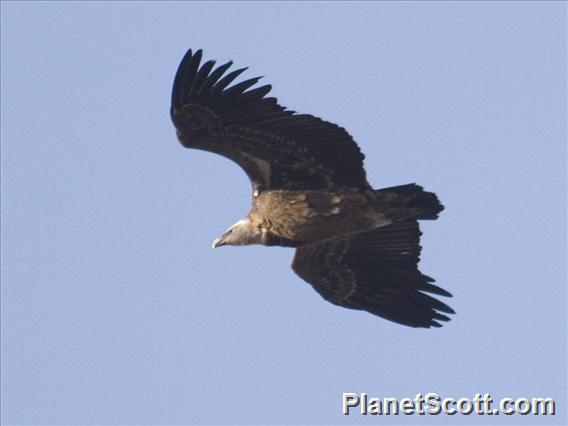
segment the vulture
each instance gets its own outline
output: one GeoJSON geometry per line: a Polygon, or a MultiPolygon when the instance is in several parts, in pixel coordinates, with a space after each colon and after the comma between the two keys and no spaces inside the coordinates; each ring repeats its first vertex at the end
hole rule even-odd
{"type": "Polygon", "coordinates": [[[338,306],[367,312],[402,325],[421,328],[439,327],[455,312],[447,305],[430,294],[451,297],[449,292],[433,284],[434,280],[417,270],[420,253],[418,220],[434,220],[444,208],[434,193],[426,192],[420,185],[410,184],[374,190],[368,182],[363,164],[364,157],[355,141],[344,128],[309,114],[299,114],[280,105],[275,97],[269,97],[270,85],[257,85],[260,77],[234,82],[247,68],[231,70],[232,61],[216,66],[215,60],[202,61],[202,50],[190,50],[183,57],[174,79],[170,113],[179,141],[184,147],[203,150],[221,155],[238,164],[247,173],[252,185],[252,205],[247,217],[239,221],[213,242],[213,246],[258,244],[296,248],[291,268],[325,299],[338,306]]]}

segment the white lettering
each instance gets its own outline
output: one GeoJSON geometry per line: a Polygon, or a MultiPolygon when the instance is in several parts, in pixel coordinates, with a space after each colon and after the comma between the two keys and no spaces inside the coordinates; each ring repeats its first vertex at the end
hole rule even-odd
{"type": "Polygon", "coordinates": [[[414,410],[415,408],[413,399],[409,398],[402,398],[400,401],[401,412],[406,415],[409,415],[414,414],[414,410]]]}
{"type": "Polygon", "coordinates": [[[429,414],[437,415],[441,412],[440,399],[439,395],[435,393],[429,393],[425,395],[425,401],[427,405],[427,410],[425,411],[429,414]]]}
{"type": "Polygon", "coordinates": [[[349,414],[349,409],[352,407],[357,407],[359,404],[360,400],[358,395],[354,393],[343,393],[343,412],[344,416],[349,414]]]}

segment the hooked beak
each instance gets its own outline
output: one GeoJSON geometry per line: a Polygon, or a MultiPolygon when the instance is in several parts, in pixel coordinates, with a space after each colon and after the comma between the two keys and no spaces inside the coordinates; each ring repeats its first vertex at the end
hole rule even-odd
{"type": "Polygon", "coordinates": [[[225,245],[226,243],[224,240],[225,235],[222,236],[217,238],[213,241],[212,248],[214,248],[214,249],[221,246],[225,245]]]}

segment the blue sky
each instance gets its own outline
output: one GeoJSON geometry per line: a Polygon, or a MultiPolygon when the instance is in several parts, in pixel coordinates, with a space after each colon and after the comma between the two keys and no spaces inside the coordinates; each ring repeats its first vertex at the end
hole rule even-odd
{"type": "Polygon", "coordinates": [[[566,420],[566,11],[565,2],[441,3],[96,3],[2,2],[1,146],[2,176],[2,423],[7,424],[249,424],[374,424],[563,424],[566,420]],[[438,221],[423,224],[421,269],[455,295],[450,303],[458,314],[440,330],[409,329],[364,313],[338,308],[324,301],[289,268],[291,249],[258,247],[210,249],[211,241],[249,211],[250,185],[243,171],[225,159],[204,152],[184,150],[178,143],[168,113],[171,83],[180,58],[189,47],[204,49],[205,57],[251,67],[246,76],[264,75],[281,103],[294,110],[316,115],[346,127],[363,149],[369,181],[377,188],[415,182],[437,193],[447,207],[438,221]],[[341,392],[364,392],[377,397],[401,397],[430,392],[457,398],[488,392],[495,398],[546,396],[556,398],[560,412],[556,417],[450,416],[375,418],[341,414],[341,392]]]}

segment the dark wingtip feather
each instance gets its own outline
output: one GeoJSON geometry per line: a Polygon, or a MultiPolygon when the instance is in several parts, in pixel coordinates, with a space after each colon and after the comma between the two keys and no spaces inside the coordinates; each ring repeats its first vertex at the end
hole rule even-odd
{"type": "Polygon", "coordinates": [[[202,63],[203,51],[188,49],[181,61],[176,73],[172,89],[170,114],[176,128],[184,127],[183,133],[187,139],[190,127],[200,126],[203,118],[195,116],[196,111],[206,111],[198,107],[203,107],[214,113],[210,117],[219,124],[227,120],[233,123],[238,122],[242,124],[258,123],[259,119],[268,117],[272,118],[278,114],[284,114],[287,118],[290,114],[284,112],[285,108],[278,105],[275,98],[266,98],[272,87],[268,85],[254,87],[262,77],[257,77],[233,83],[248,67],[231,70],[233,62],[229,61],[215,68],[215,61],[211,60],[202,63]]]}
{"type": "Polygon", "coordinates": [[[259,81],[261,77],[256,77],[241,82],[230,87],[224,91],[224,95],[229,96],[234,96],[242,94],[245,91],[251,87],[259,81]]]}
{"type": "Polygon", "coordinates": [[[184,72],[188,62],[193,57],[192,49],[189,49],[185,54],[180,62],[175,75],[172,90],[171,101],[172,109],[179,107],[179,95],[182,91],[181,87],[183,79],[184,72]]]}
{"type": "Polygon", "coordinates": [[[192,49],[189,49],[182,59],[176,73],[172,90],[171,108],[173,114],[175,109],[179,109],[184,102],[184,98],[187,92],[190,90],[196,76],[202,56],[202,50],[200,49],[194,53],[192,53],[192,49]]]}
{"type": "Polygon", "coordinates": [[[434,294],[435,294],[447,297],[453,297],[453,295],[449,292],[440,287],[437,286],[429,283],[423,283],[422,286],[421,290],[424,291],[434,294]]]}
{"type": "Polygon", "coordinates": [[[203,64],[196,73],[190,89],[186,95],[188,99],[193,99],[197,94],[205,83],[208,76],[215,63],[215,61],[210,60],[203,64]]]}
{"type": "Polygon", "coordinates": [[[444,312],[450,314],[455,314],[455,312],[452,308],[440,301],[432,298],[432,302],[431,304],[433,308],[439,311],[444,312]]]}
{"type": "Polygon", "coordinates": [[[450,307],[446,305],[446,309],[447,308],[444,312],[451,314],[456,314],[456,311],[450,307]]]}
{"type": "Polygon", "coordinates": [[[446,321],[450,321],[450,318],[448,316],[435,312],[432,317],[437,320],[446,321]]]}
{"type": "Polygon", "coordinates": [[[225,76],[215,84],[211,90],[212,94],[218,94],[223,91],[226,87],[242,73],[248,69],[248,67],[244,67],[231,72],[225,76]]]}
{"type": "Polygon", "coordinates": [[[208,76],[197,93],[196,96],[200,101],[205,102],[211,98],[211,90],[214,85],[225,72],[228,69],[232,66],[233,62],[229,61],[213,70],[208,76]]]}
{"type": "Polygon", "coordinates": [[[216,62],[212,59],[202,64],[203,49],[195,51],[188,49],[181,61],[176,73],[172,89],[170,114],[175,123],[176,113],[189,103],[196,103],[224,110],[232,109],[237,106],[262,100],[271,89],[270,84],[250,90],[262,77],[255,77],[230,86],[232,82],[249,67],[245,67],[226,73],[233,64],[233,60],[214,68],[216,62]]]}
{"type": "Polygon", "coordinates": [[[269,83],[268,85],[261,86],[257,88],[255,88],[244,93],[242,97],[244,101],[250,101],[263,98],[271,91],[272,87],[269,83]]]}

